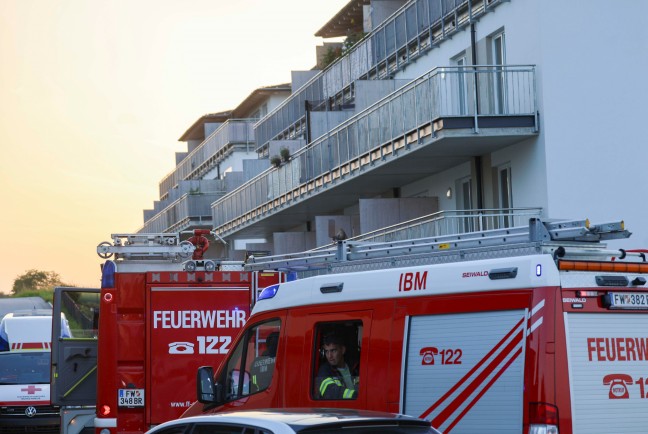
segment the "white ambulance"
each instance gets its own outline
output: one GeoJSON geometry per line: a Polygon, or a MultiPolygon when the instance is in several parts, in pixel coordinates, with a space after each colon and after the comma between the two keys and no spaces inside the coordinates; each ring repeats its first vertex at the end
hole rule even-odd
{"type": "Polygon", "coordinates": [[[5,315],[0,323],[0,426],[14,432],[37,432],[41,434],[58,434],[60,422],[59,408],[50,404],[50,374],[52,314],[51,309],[35,309],[12,312],[5,315]]]}
{"type": "Polygon", "coordinates": [[[198,402],[186,412],[186,416],[246,408],[281,407],[336,407],[390,411],[425,418],[445,434],[504,433],[527,434],[642,434],[648,432],[648,264],[645,251],[612,250],[600,241],[630,236],[621,222],[590,226],[588,221],[546,223],[532,218],[529,226],[436,238],[387,243],[341,241],[335,249],[259,259],[247,266],[313,272],[318,268],[325,273],[269,287],[261,293],[249,320],[214,376],[209,368],[198,369],[198,402]],[[263,387],[253,387],[254,371],[270,332],[279,335],[272,359],[265,362],[263,387]],[[344,354],[344,364],[330,355],[344,354]],[[327,337],[336,334],[338,343],[327,337]]]}

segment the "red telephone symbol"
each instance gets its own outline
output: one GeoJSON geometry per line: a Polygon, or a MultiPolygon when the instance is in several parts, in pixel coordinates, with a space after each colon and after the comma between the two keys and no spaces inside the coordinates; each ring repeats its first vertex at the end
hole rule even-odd
{"type": "Polygon", "coordinates": [[[425,347],[420,350],[420,354],[422,357],[422,365],[434,365],[434,355],[438,355],[438,349],[435,347],[425,347]]]}
{"type": "Polygon", "coordinates": [[[603,379],[603,385],[610,385],[609,399],[629,399],[629,392],[627,386],[632,384],[633,380],[631,376],[626,374],[608,374],[603,379]]]}

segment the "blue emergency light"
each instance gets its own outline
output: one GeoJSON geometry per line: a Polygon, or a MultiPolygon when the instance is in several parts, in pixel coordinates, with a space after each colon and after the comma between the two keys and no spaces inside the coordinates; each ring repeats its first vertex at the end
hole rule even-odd
{"type": "Polygon", "coordinates": [[[116,267],[114,261],[106,261],[102,267],[102,278],[101,280],[102,284],[102,288],[114,288],[115,284],[115,275],[116,267]]]}
{"type": "Polygon", "coordinates": [[[265,299],[270,299],[274,297],[277,293],[280,285],[279,284],[275,284],[267,287],[264,289],[262,291],[258,297],[257,300],[258,301],[265,299]]]}

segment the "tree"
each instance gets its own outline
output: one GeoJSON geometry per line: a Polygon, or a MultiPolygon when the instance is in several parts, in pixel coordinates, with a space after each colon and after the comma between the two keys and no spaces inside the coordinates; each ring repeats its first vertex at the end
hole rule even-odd
{"type": "Polygon", "coordinates": [[[65,286],[62,281],[58,273],[50,271],[44,271],[32,269],[17,277],[14,281],[12,293],[15,296],[23,295],[28,292],[37,291],[53,291],[54,287],[59,286],[65,286]]]}

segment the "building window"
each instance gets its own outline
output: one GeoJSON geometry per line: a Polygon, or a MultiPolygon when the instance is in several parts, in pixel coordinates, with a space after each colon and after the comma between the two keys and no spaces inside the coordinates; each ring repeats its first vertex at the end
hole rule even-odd
{"type": "Polygon", "coordinates": [[[471,210],[473,209],[473,193],[472,180],[470,176],[466,176],[455,181],[456,201],[456,209],[460,210],[457,215],[461,216],[457,224],[457,233],[477,231],[480,226],[471,210]]]}
{"type": "Polygon", "coordinates": [[[505,59],[505,39],[504,32],[500,32],[491,38],[491,53],[492,63],[495,69],[494,74],[493,92],[494,96],[494,110],[495,114],[502,114],[506,113],[506,106],[505,83],[506,79],[504,71],[505,59]]]}
{"type": "Polygon", "coordinates": [[[463,116],[468,115],[468,92],[466,78],[466,57],[464,53],[454,59],[454,62],[457,66],[456,83],[457,95],[457,107],[458,115],[463,116]]]}
{"type": "Polygon", "coordinates": [[[498,190],[500,207],[502,210],[501,227],[509,227],[513,224],[513,220],[510,214],[513,207],[512,184],[511,166],[509,165],[498,167],[498,190]]]}

